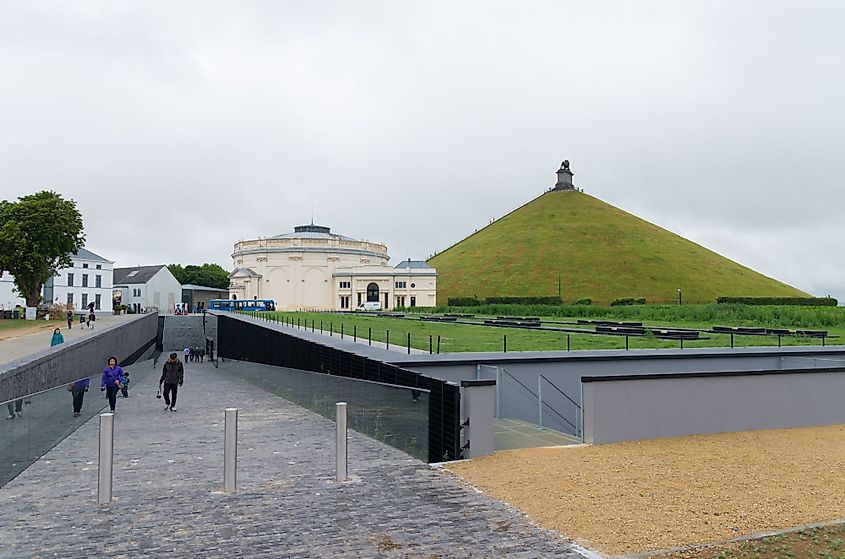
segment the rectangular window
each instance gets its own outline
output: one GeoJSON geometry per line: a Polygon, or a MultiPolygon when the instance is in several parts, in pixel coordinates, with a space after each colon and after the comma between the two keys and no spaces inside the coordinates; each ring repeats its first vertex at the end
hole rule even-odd
{"type": "Polygon", "coordinates": [[[102,276],[98,274],[95,278],[95,287],[97,288],[101,288],[102,286],[102,276]]]}
{"type": "Polygon", "coordinates": [[[343,281],[339,282],[339,288],[342,289],[350,289],[351,287],[351,282],[349,281],[343,281]]]}
{"type": "Polygon", "coordinates": [[[96,265],[96,269],[102,269],[102,265],[98,264],[96,265]]]}
{"type": "Polygon", "coordinates": [[[74,298],[73,297],[73,293],[69,292],[67,294],[67,299],[66,303],[69,307],[73,305],[74,298]]]}
{"type": "Polygon", "coordinates": [[[81,304],[82,308],[83,308],[87,307],[88,303],[88,295],[87,293],[83,293],[81,297],[81,304]]]}
{"type": "Polygon", "coordinates": [[[411,296],[410,299],[410,305],[411,307],[415,307],[416,305],[416,298],[415,296],[411,296]]]}
{"type": "Polygon", "coordinates": [[[88,287],[88,274],[83,274],[82,277],[82,287],[88,287]]]}
{"type": "Polygon", "coordinates": [[[96,294],[95,297],[95,310],[100,310],[101,308],[101,296],[100,294],[96,294]]]}
{"type": "Polygon", "coordinates": [[[82,266],[82,268],[86,269],[90,266],[86,263],[83,263],[82,266]]]}
{"type": "Polygon", "coordinates": [[[402,289],[406,288],[406,282],[404,281],[399,281],[395,282],[395,288],[398,289],[402,289]]]}
{"type": "Polygon", "coordinates": [[[68,273],[67,276],[67,286],[73,286],[74,284],[74,274],[72,273],[68,273]]]}

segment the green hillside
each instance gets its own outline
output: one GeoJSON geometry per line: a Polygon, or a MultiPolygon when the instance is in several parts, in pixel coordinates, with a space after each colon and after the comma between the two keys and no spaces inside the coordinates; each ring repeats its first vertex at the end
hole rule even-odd
{"type": "Polygon", "coordinates": [[[805,292],[754,271],[666,230],[586,194],[575,191],[551,191],[542,195],[428,260],[438,271],[437,304],[445,304],[449,297],[474,296],[553,296],[558,294],[558,276],[561,280],[563,300],[570,302],[587,296],[597,303],[607,303],[618,297],[645,297],[649,303],[677,302],[678,288],[682,289],[684,303],[712,301],[719,296],[807,296],[805,292]]]}

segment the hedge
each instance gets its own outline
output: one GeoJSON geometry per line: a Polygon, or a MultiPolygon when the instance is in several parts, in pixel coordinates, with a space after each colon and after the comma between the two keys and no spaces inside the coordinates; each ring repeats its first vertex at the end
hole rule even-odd
{"type": "Polygon", "coordinates": [[[618,298],[611,302],[611,306],[641,305],[646,304],[646,299],[642,297],[637,298],[631,297],[624,298],[618,298]]]}
{"type": "Polygon", "coordinates": [[[560,305],[562,302],[559,296],[505,296],[503,297],[489,297],[485,298],[484,302],[491,305],[498,304],[545,305],[560,305]]]}
{"type": "Polygon", "coordinates": [[[590,298],[582,298],[577,300],[574,304],[577,305],[591,305],[592,303],[592,299],[590,298]]]}
{"type": "Polygon", "coordinates": [[[838,306],[837,299],[829,297],[717,297],[717,304],[735,304],[758,305],[774,305],[797,306],[838,306]]]}
{"type": "Polygon", "coordinates": [[[477,306],[481,304],[478,298],[472,297],[457,297],[455,298],[448,298],[447,302],[449,307],[473,306],[477,306]]]}

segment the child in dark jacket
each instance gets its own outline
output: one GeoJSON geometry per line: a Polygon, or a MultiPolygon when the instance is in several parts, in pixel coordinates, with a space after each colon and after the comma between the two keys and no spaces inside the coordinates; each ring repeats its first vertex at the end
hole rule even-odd
{"type": "Polygon", "coordinates": [[[128,398],[128,388],[130,381],[130,376],[128,371],[124,371],[121,391],[123,398],[128,398]]]}

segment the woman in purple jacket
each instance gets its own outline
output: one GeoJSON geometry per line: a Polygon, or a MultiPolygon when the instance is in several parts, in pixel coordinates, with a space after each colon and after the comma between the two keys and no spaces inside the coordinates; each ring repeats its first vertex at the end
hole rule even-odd
{"type": "Polygon", "coordinates": [[[103,370],[101,378],[101,391],[105,389],[111,412],[115,413],[117,391],[122,387],[122,381],[124,373],[121,367],[117,365],[117,358],[113,356],[108,359],[108,366],[103,370]]]}

